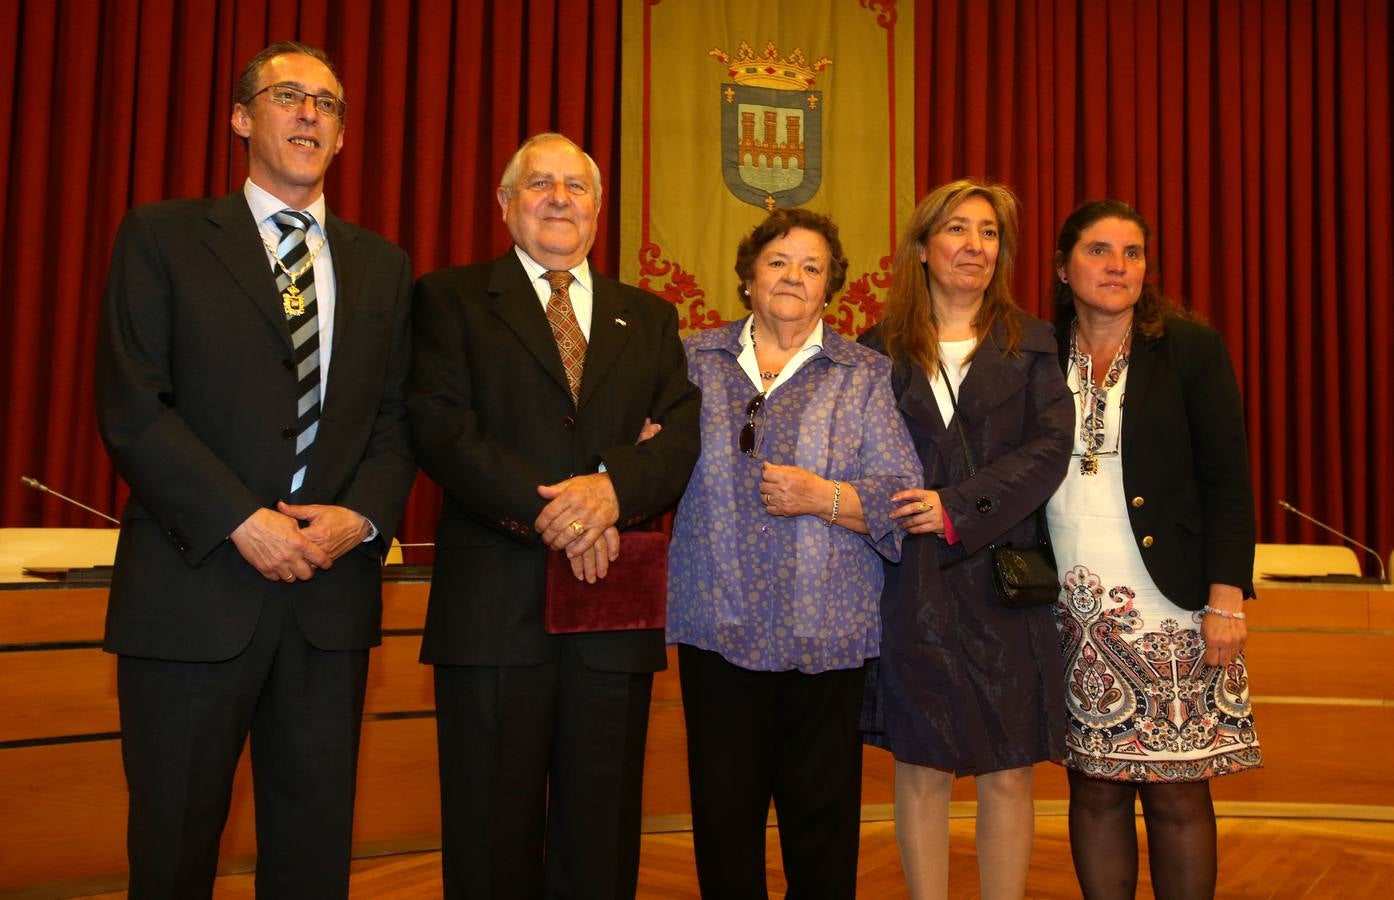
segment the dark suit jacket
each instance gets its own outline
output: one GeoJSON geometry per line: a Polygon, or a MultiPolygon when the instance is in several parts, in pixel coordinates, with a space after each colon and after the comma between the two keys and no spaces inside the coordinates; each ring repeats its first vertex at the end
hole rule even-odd
{"type": "Polygon", "coordinates": [[[380,558],[397,527],[414,472],[405,413],[405,384],[409,367],[410,262],[402,250],[376,235],[329,215],[326,225],[336,276],[334,347],[319,429],[309,460],[309,477],[295,502],[343,505],[369,518],[380,531],[378,540],[347,554],[312,580],[289,585],[266,580],[244,560],[227,536],[255,510],[286,498],[294,465],[297,384],[289,329],[253,216],[240,190],[223,198],[171,201],[133,208],[118,232],[101,315],[96,382],[99,427],[116,468],[132,488],[120,535],[108,611],[105,648],[125,655],[210,662],[235,656],[249,641],[265,596],[289,591],[297,621],[311,644],[326,650],[368,647],[380,641],[380,558]]]}
{"type": "MultiPolygon", "coordinates": [[[[544,505],[536,487],[607,466],[619,501],[621,530],[668,510],[681,494],[699,453],[700,392],[689,382],[674,309],[654,296],[595,274],[592,325],[578,404],[572,402],[558,350],[541,305],[513,249],[494,262],[433,272],[418,282],[415,305],[415,352],[409,409],[417,451],[424,470],[446,490],[422,652],[426,663],[504,666],[535,664],[553,658],[559,638],[546,634],[542,622],[545,548],[531,527],[544,505]],[[646,416],[664,426],[656,438],[636,446],[635,442],[646,416]]],[[[588,666],[604,670],[641,672],[661,670],[665,663],[662,630],[572,636],[588,666]]]]}
{"type": "MultiPolygon", "coordinates": [[[[1256,524],[1242,407],[1237,381],[1222,337],[1208,326],[1171,316],[1160,339],[1134,335],[1127,374],[1121,441],[1124,483],[1131,525],[1147,570],[1163,595],[1185,609],[1198,610],[1207,602],[1210,583],[1237,585],[1251,598],[1256,524]]],[[[1068,364],[1069,334],[1061,336],[1061,368],[1068,364]]]]}

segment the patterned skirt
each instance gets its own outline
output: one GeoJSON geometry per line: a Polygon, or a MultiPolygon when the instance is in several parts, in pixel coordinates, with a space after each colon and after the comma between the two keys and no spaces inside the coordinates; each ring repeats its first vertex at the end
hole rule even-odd
{"type": "Polygon", "coordinates": [[[1206,666],[1200,627],[1202,614],[1175,606],[1149,583],[1145,585],[1109,584],[1085,564],[1074,564],[1063,572],[1063,596],[1056,609],[1067,683],[1068,732],[1066,765],[1094,778],[1144,783],[1193,782],[1262,766],[1262,755],[1254,727],[1243,655],[1224,667],[1206,666]]]}

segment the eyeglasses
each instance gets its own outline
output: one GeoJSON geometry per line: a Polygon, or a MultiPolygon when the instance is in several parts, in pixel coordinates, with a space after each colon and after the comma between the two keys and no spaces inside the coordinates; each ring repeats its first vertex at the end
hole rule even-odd
{"type": "Polygon", "coordinates": [[[324,94],[312,94],[287,84],[277,83],[263,88],[252,95],[253,100],[258,94],[266,93],[269,100],[288,109],[299,109],[307,97],[311,99],[317,111],[321,114],[339,119],[343,118],[346,111],[346,102],[336,96],[324,94]]]}
{"type": "MultiPolygon", "coordinates": [[[[747,405],[746,410],[748,421],[741,429],[738,439],[738,446],[741,452],[752,458],[757,458],[763,440],[757,441],[756,416],[763,408],[766,396],[763,391],[751,399],[747,405]]],[[[758,437],[763,438],[763,433],[758,437]]]]}

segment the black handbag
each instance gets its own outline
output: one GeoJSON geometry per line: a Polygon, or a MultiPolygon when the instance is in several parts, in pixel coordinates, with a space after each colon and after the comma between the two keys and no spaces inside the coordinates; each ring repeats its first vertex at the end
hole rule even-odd
{"type": "MultiPolygon", "coordinates": [[[[1052,549],[1050,545],[1042,506],[1035,511],[1036,527],[1039,543],[1032,547],[997,546],[995,542],[988,547],[991,556],[994,588],[1000,602],[1008,608],[1027,608],[1055,603],[1061,590],[1052,549]]],[[[940,362],[941,376],[948,391],[970,478],[976,474],[976,468],[947,371],[940,362]]]]}

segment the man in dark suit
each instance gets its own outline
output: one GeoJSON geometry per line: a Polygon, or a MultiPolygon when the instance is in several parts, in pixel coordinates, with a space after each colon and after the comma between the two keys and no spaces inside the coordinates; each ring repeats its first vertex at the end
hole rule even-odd
{"type": "Polygon", "coordinates": [[[258,844],[257,893],[264,898],[347,896],[355,771],[369,648],[380,642],[380,567],[414,476],[404,398],[409,366],[410,263],[402,249],[327,212],[322,191],[326,171],[344,141],[343,88],[322,50],[283,42],[253,57],[237,86],[230,126],[247,146],[249,180],[224,198],[165,202],[131,209],[119,230],[101,316],[96,383],[100,430],[117,469],[130,485],[110,595],[105,648],[116,654],[124,761],[130,796],[128,839],[131,898],[209,896],[238,757],[250,732],[258,844]]]}
{"type": "Polygon", "coordinates": [[[411,421],[422,468],[446,490],[421,659],[434,665],[442,794],[444,880],[447,897],[632,897],[637,881],[641,780],[652,673],[666,665],[662,630],[655,630],[549,635],[543,625],[544,562],[549,548],[566,552],[577,577],[602,577],[617,548],[617,532],[663,512],[679,498],[698,454],[699,393],[688,380],[673,307],[654,297],[596,274],[587,264],[601,201],[600,173],[589,156],[563,135],[543,134],[526,141],[506,168],[497,196],[516,246],[493,262],[439,271],[420,279],[416,298],[411,421]]]}

